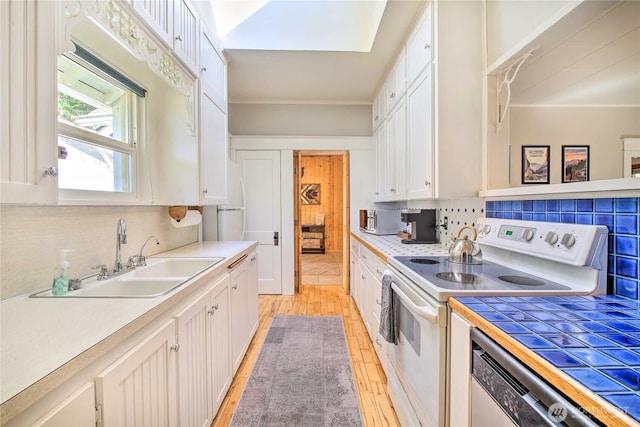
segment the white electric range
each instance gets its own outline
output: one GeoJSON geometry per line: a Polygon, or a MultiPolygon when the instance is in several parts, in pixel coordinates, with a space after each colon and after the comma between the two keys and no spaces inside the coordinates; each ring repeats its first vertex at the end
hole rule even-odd
{"type": "Polygon", "coordinates": [[[391,286],[395,295],[396,325],[398,332],[397,344],[389,346],[388,354],[390,369],[388,377],[388,390],[402,425],[446,426],[447,330],[449,311],[446,302],[450,296],[486,296],[509,295],[513,296],[570,294],[575,295],[605,294],[607,284],[607,228],[602,226],[525,221],[518,220],[479,218],[476,225],[477,241],[482,251],[482,264],[460,264],[448,261],[446,256],[395,256],[388,259],[392,282],[391,286]]]}

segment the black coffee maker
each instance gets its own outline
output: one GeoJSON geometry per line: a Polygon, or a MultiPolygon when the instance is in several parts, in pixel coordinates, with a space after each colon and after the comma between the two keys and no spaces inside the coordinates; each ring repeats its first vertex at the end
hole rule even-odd
{"type": "Polygon", "coordinates": [[[401,242],[405,244],[419,244],[436,243],[438,242],[436,218],[436,209],[401,209],[401,221],[407,224],[406,232],[411,236],[409,239],[403,239],[401,242]]]}

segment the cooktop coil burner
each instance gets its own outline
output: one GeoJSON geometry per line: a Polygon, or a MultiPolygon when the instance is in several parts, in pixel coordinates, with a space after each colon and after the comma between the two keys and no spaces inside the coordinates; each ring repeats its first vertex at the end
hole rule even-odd
{"type": "Polygon", "coordinates": [[[435,276],[443,280],[450,282],[464,284],[474,284],[479,283],[479,279],[477,275],[467,273],[453,272],[440,272],[435,274],[435,276]]]}
{"type": "Polygon", "coordinates": [[[523,276],[511,275],[502,275],[497,278],[509,283],[526,286],[542,286],[546,283],[541,280],[535,278],[523,276]]]}

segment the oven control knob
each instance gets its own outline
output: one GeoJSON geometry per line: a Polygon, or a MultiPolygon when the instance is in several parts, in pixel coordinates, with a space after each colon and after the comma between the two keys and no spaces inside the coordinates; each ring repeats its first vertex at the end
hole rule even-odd
{"type": "Polygon", "coordinates": [[[487,224],[486,223],[483,227],[483,230],[482,230],[485,234],[489,234],[491,230],[491,225],[487,224]]]}
{"type": "Polygon", "coordinates": [[[574,246],[576,242],[575,236],[574,235],[569,233],[565,233],[562,238],[561,240],[561,244],[568,248],[570,248],[574,246]]]}
{"type": "Polygon", "coordinates": [[[535,234],[533,229],[529,228],[528,228],[524,230],[522,234],[522,238],[526,241],[530,241],[533,239],[534,235],[535,234]]]}
{"type": "Polygon", "coordinates": [[[558,236],[557,233],[550,231],[552,232],[548,232],[545,238],[545,242],[546,242],[550,245],[554,245],[556,244],[558,240],[558,236]]]}

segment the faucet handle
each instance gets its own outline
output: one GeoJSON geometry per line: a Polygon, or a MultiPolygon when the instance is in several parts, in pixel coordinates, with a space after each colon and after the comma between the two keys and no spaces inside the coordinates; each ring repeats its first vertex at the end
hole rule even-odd
{"type": "Polygon", "coordinates": [[[100,269],[100,271],[98,274],[98,280],[104,279],[108,277],[109,275],[109,271],[106,265],[102,264],[98,265],[97,265],[90,267],[93,269],[100,269]]]}

